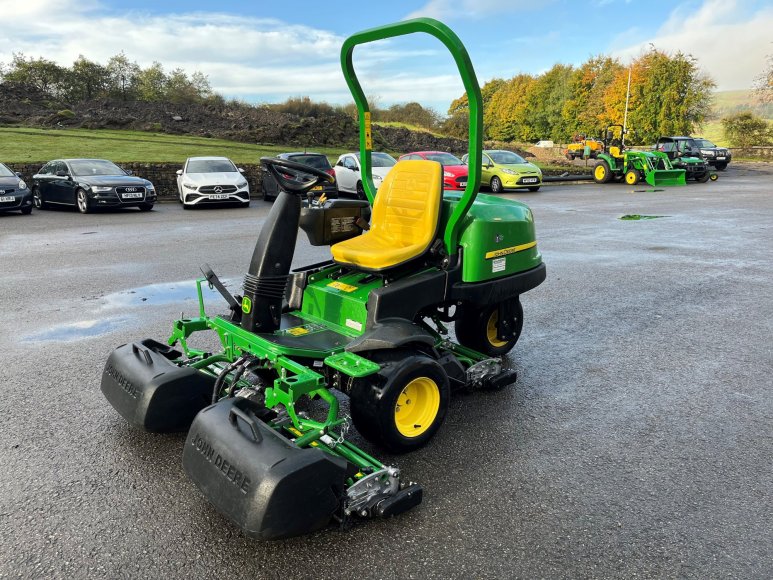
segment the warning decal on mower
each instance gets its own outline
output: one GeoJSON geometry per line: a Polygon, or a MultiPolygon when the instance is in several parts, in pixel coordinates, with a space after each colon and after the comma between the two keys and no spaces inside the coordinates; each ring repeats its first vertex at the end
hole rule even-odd
{"type": "Polygon", "coordinates": [[[327,286],[333,288],[349,293],[356,291],[358,287],[341,282],[335,281],[328,284],[327,286]]]}
{"type": "Polygon", "coordinates": [[[505,271],[506,269],[506,257],[501,257],[503,258],[498,258],[493,260],[492,265],[492,271],[493,273],[505,271]]]}
{"type": "Polygon", "coordinates": [[[522,251],[535,247],[537,243],[536,240],[528,243],[492,251],[485,254],[485,259],[490,259],[497,258],[522,251]]]}

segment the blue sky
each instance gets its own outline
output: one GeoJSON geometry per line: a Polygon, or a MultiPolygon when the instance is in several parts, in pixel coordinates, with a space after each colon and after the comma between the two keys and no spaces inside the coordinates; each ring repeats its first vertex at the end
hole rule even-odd
{"type": "MultiPolygon", "coordinates": [[[[69,64],[80,54],[102,62],[121,50],[145,67],[155,59],[170,69],[202,70],[219,93],[253,102],[274,102],[301,95],[337,103],[350,101],[337,61],[342,39],[359,30],[419,15],[434,16],[452,27],[468,47],[481,84],[494,77],[508,77],[521,72],[537,74],[560,62],[578,65],[592,55],[604,52],[628,61],[652,44],[661,49],[691,53],[722,90],[748,88],[763,68],[766,54],[773,54],[773,2],[732,0],[591,0],[587,2],[506,0],[437,0],[374,2],[325,2],[301,0],[284,2],[103,0],[0,0],[0,10],[6,24],[0,33],[0,62],[7,62],[15,50],[69,64]]],[[[450,58],[433,38],[412,36],[357,49],[354,60],[366,91],[384,104],[417,100],[444,113],[451,100],[463,92],[450,58]]]]}

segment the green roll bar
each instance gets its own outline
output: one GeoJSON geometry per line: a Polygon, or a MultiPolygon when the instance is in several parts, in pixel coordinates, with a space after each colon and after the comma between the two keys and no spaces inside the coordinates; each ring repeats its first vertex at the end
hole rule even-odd
{"type": "Polygon", "coordinates": [[[443,240],[449,256],[456,256],[462,221],[476,198],[480,185],[482,166],[482,137],[483,115],[482,99],[477,78],[465,47],[457,35],[443,23],[430,18],[418,18],[366,30],[350,36],[343,44],[341,51],[341,62],[343,73],[358,110],[360,133],[360,159],[364,190],[372,205],[376,192],[373,182],[371,161],[372,143],[371,117],[367,101],[353,68],[352,56],[355,46],[389,38],[420,32],[429,34],[439,39],[449,50],[458,68],[468,97],[470,122],[468,159],[468,181],[464,192],[451,215],[445,230],[443,240]]]}

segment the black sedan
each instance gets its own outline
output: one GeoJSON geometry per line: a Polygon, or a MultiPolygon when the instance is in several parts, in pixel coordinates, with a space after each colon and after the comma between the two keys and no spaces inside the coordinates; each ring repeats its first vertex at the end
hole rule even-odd
{"type": "Polygon", "coordinates": [[[50,161],[33,178],[33,195],[35,206],[40,209],[55,205],[73,205],[82,213],[88,213],[98,207],[137,207],[142,211],[151,210],[157,198],[155,188],[150,181],[131,175],[110,161],[97,159],[68,159],[50,161]]]}
{"type": "Polygon", "coordinates": [[[23,179],[20,173],[15,173],[8,168],[4,164],[0,163],[0,212],[13,211],[19,211],[23,214],[28,215],[32,212],[33,204],[32,197],[32,193],[23,179]]]}

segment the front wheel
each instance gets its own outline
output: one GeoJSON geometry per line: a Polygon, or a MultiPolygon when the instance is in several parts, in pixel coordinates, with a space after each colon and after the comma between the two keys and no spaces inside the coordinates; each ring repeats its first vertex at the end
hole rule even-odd
{"type": "Polygon", "coordinates": [[[353,386],[350,395],[352,419],[355,427],[366,439],[396,453],[409,452],[424,446],[434,435],[440,427],[446,415],[450,399],[450,388],[448,376],[436,361],[418,352],[400,349],[373,354],[371,358],[382,364],[382,369],[377,374],[357,380],[353,386]]]}
{"type": "Polygon", "coordinates": [[[531,186],[527,188],[529,189],[528,190],[532,192],[535,192],[539,191],[540,187],[541,186],[531,186]]]}
{"type": "Polygon", "coordinates": [[[464,308],[459,319],[455,323],[455,331],[458,342],[462,345],[471,348],[489,356],[500,356],[508,353],[516,344],[520,335],[523,324],[523,308],[517,296],[509,306],[509,310],[512,317],[509,322],[512,330],[512,337],[507,340],[498,339],[499,315],[499,303],[482,308],[470,306],[464,308]]]}
{"type": "Polygon", "coordinates": [[[86,192],[82,189],[78,189],[76,192],[76,204],[78,209],[80,213],[85,214],[90,213],[91,209],[90,201],[86,192]]]}
{"type": "Polygon", "coordinates": [[[499,177],[495,176],[491,179],[490,185],[492,193],[499,193],[501,192],[503,188],[502,183],[499,177]]]}
{"type": "Polygon", "coordinates": [[[38,188],[33,188],[33,202],[34,206],[38,209],[46,209],[48,205],[43,198],[38,188]]]}
{"type": "Polygon", "coordinates": [[[143,203],[138,206],[140,211],[146,212],[152,210],[155,204],[151,203],[143,203]]]}
{"type": "Polygon", "coordinates": [[[365,200],[366,198],[366,194],[363,185],[361,181],[358,181],[356,185],[356,199],[361,200],[365,200]]]}
{"type": "Polygon", "coordinates": [[[31,205],[25,207],[20,210],[22,215],[30,215],[32,212],[32,207],[31,205]]]}
{"type": "Polygon", "coordinates": [[[603,184],[609,182],[612,176],[609,165],[606,160],[601,160],[594,169],[593,176],[595,182],[599,184],[603,184]]]}
{"type": "Polygon", "coordinates": [[[727,167],[728,164],[726,163],[717,163],[715,167],[716,167],[716,169],[720,171],[724,171],[727,167]]]}
{"type": "Polygon", "coordinates": [[[641,175],[638,170],[634,169],[630,169],[632,170],[627,171],[624,177],[625,181],[628,185],[634,185],[638,184],[641,178],[641,175]]]}
{"type": "Polygon", "coordinates": [[[710,173],[711,172],[707,171],[702,174],[696,177],[696,181],[700,182],[701,183],[706,183],[710,178],[710,173]]]}

